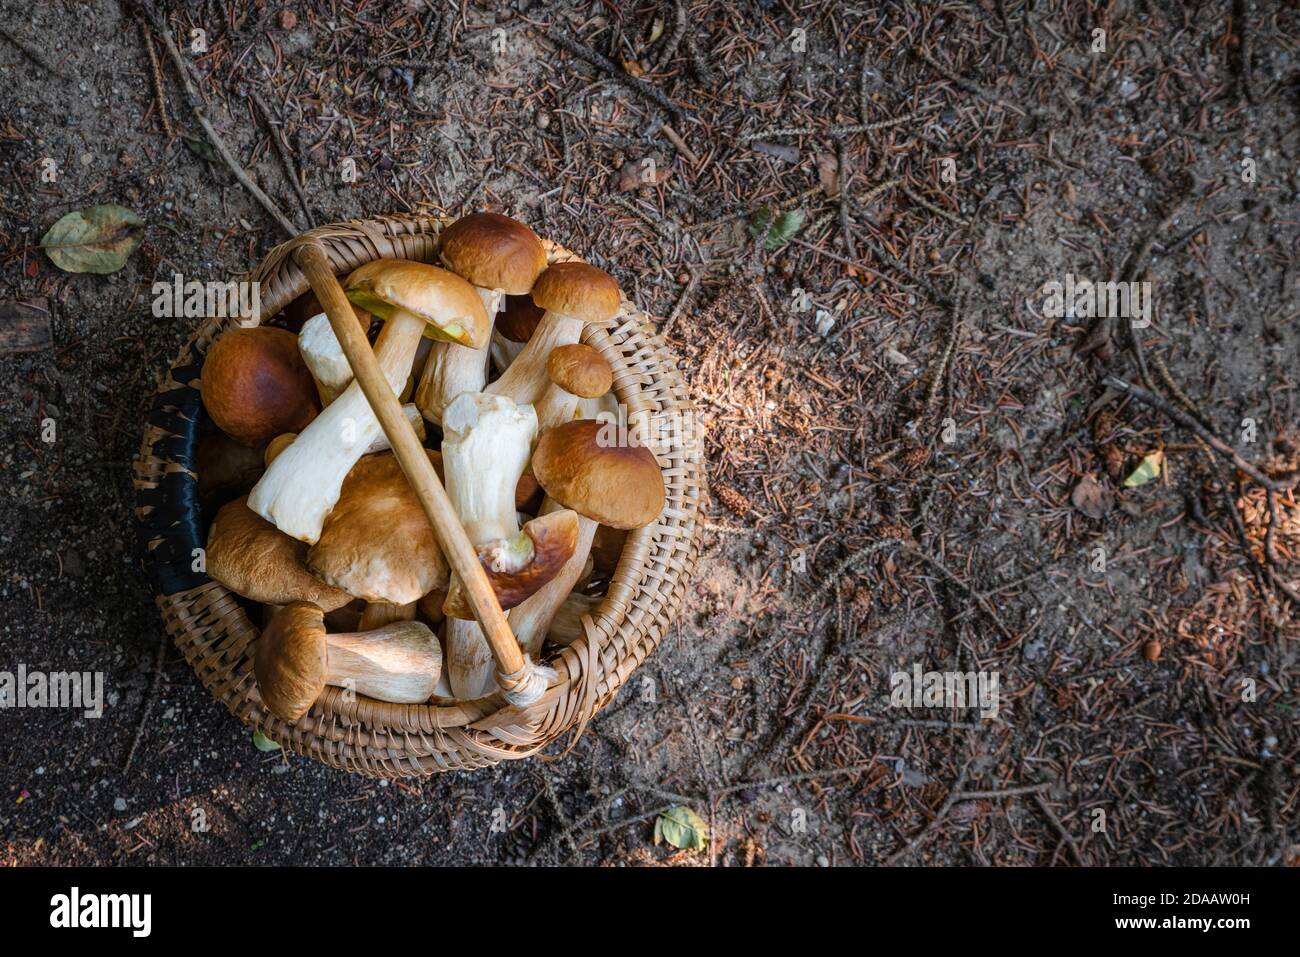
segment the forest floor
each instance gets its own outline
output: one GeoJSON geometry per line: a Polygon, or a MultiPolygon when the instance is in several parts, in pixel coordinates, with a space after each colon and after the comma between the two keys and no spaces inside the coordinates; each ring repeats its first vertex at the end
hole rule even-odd
{"type": "Polygon", "coordinates": [[[1299,444],[1300,9],[1293,3],[1074,2],[529,4],[191,1],[143,26],[133,6],[103,0],[1,1],[0,302],[43,305],[52,331],[49,347],[0,355],[0,669],[102,671],[105,715],[47,708],[0,716],[0,859],[7,863],[1095,864],[1294,864],[1300,851],[1299,508],[1294,492],[1299,444]],[[505,211],[602,266],[661,324],[706,421],[710,501],[698,573],[677,622],[632,686],[596,717],[568,757],[388,784],[348,775],[295,755],[261,752],[168,644],[135,548],[131,470],[151,392],[196,323],[151,315],[150,285],[175,274],[221,280],[251,267],[286,235],[211,150],[161,38],[177,43],[215,129],[297,227],[394,212],[505,211]],[[146,220],[145,242],[122,270],[105,276],[63,274],[37,246],[58,216],[93,203],[120,203],[146,220]],[[997,679],[998,708],[901,706],[891,690],[915,668],[997,679]],[[1068,278],[1150,284],[1143,319],[1053,313],[1050,289],[1068,278]],[[679,803],[695,810],[712,830],[705,852],[653,844],[654,818],[679,803]],[[1137,398],[1116,382],[1142,386],[1164,406],[1137,398]]]}

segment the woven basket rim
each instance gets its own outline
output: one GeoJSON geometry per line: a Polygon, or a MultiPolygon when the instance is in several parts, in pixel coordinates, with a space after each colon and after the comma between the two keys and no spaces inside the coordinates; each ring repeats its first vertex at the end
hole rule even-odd
{"type": "MultiPolygon", "coordinates": [[[[215,316],[202,322],[183,346],[155,395],[135,467],[136,509],[145,561],[166,626],[205,687],[243,722],[290,749],[337,767],[377,776],[397,777],[484,766],[533,755],[571,729],[577,729],[568,747],[658,643],[676,613],[698,554],[699,514],[707,491],[698,423],[676,360],[645,314],[626,299],[614,320],[585,327],[582,340],[600,350],[615,368],[614,392],[632,420],[675,416],[689,424],[669,445],[651,446],[664,472],[669,501],[659,522],[631,533],[606,595],[584,627],[584,635],[548,659],[561,675],[539,702],[522,709],[506,705],[498,695],[456,704],[393,705],[329,687],[304,718],[288,723],[265,711],[251,674],[251,651],[258,632],[233,594],[200,572],[185,575],[185,546],[207,542],[197,492],[196,437],[205,414],[197,397],[197,375],[210,342],[240,320],[215,316]]],[[[254,324],[277,314],[308,287],[291,253],[304,242],[320,242],[340,275],[374,258],[408,258],[436,262],[437,236],[447,220],[430,216],[389,216],[324,225],[279,245],[244,276],[261,284],[262,313],[241,324],[254,324]]],[[[545,239],[549,262],[582,257],[545,239]]]]}

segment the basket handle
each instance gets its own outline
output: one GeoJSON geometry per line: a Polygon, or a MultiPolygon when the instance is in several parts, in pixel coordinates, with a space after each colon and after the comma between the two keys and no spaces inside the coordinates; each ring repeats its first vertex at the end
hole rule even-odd
{"type": "Polygon", "coordinates": [[[522,697],[534,700],[546,686],[537,689],[532,666],[522,652],[477,555],[423,447],[379,365],[322,246],[311,241],[299,247],[293,254],[326,314],[346,358],[401,467],[429,519],[452,569],[464,584],[471,608],[483,631],[498,668],[497,678],[508,699],[522,697]]]}

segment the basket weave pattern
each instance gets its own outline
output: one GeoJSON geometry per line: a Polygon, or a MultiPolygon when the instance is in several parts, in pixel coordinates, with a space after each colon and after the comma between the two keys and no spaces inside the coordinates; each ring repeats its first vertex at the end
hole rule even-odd
{"type": "MultiPolygon", "coordinates": [[[[664,473],[666,508],[657,523],[632,532],[605,597],[579,639],[549,660],[560,676],[539,701],[523,709],[506,705],[498,695],[450,706],[390,704],[329,687],[303,719],[286,723],[263,707],[253,673],[253,652],[258,633],[236,597],[195,568],[195,549],[205,546],[206,530],[200,514],[195,461],[203,411],[197,390],[206,348],[239,318],[208,318],[184,347],[154,397],[134,473],[141,546],[166,628],[204,686],[240,720],[291,750],[338,768],[388,778],[426,775],[439,771],[478,768],[534,754],[573,728],[577,734],[655,648],[675,617],[697,558],[697,533],[705,489],[701,436],[692,428],[679,432],[674,442],[650,444],[664,473]]],[[[261,315],[273,316],[309,288],[291,253],[306,240],[322,243],[338,275],[381,257],[435,262],[441,221],[430,216],[374,219],[320,227],[275,248],[249,278],[261,282],[261,315]]],[[[695,421],[675,359],[644,313],[625,300],[620,314],[606,323],[586,325],[582,340],[600,351],[615,370],[613,390],[631,419],[695,421]]],[[[578,257],[547,242],[550,262],[578,257]]]]}

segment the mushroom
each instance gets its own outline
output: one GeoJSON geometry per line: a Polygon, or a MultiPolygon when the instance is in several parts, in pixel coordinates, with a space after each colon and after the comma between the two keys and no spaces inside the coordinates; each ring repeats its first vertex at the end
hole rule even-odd
{"type": "MultiPolygon", "coordinates": [[[[377,361],[395,395],[405,386],[421,337],[426,334],[479,348],[488,340],[487,316],[474,288],[454,274],[430,265],[402,260],[378,260],[360,267],[347,279],[348,297],[358,306],[386,320],[373,349],[377,361]]],[[[323,521],[334,506],[348,471],[383,432],[358,384],[355,380],[277,457],[249,496],[249,507],[293,537],[313,544],[320,537],[323,521]]]]}
{"type": "Polygon", "coordinates": [[[195,464],[200,499],[206,505],[220,505],[233,498],[247,493],[260,477],[264,469],[263,455],[256,449],[236,441],[210,423],[206,423],[200,436],[195,464]]]}
{"type": "Polygon", "coordinates": [[[285,330],[267,326],[235,327],[221,335],[209,349],[200,374],[200,391],[203,404],[214,423],[232,438],[245,445],[260,448],[277,434],[302,430],[321,410],[314,382],[298,351],[296,338],[285,330]]]}
{"type": "Polygon", "coordinates": [[[327,635],[321,607],[302,601],[290,603],[276,613],[258,639],[253,665],[262,700],[270,711],[286,721],[296,721],[308,712],[327,685],[342,687],[381,701],[412,704],[427,701],[436,687],[441,670],[441,650],[436,637],[426,625],[412,621],[398,622],[370,631],[327,635]]]}
{"type": "Polygon", "coordinates": [[[664,508],[665,494],[662,472],[650,451],[641,445],[612,443],[602,440],[603,426],[594,420],[576,420],[556,427],[543,434],[532,457],[532,471],[548,495],[541,508],[544,515],[562,507],[578,512],[578,543],[566,564],[549,582],[511,612],[510,624],[524,651],[535,659],[556,612],[583,574],[598,524],[626,530],[642,527],[656,520],[664,508]]]}
{"type": "MultiPolygon", "coordinates": [[[[515,493],[526,464],[536,427],[536,416],[532,406],[518,406],[506,397],[474,392],[461,394],[446,408],[443,420],[443,459],[448,497],[477,553],[503,609],[513,607],[545,584],[565,565],[577,542],[578,518],[572,511],[532,520],[520,530],[515,505],[515,493]]],[[[491,659],[484,637],[474,619],[459,578],[453,574],[443,610],[448,617],[448,678],[457,697],[475,697],[491,675],[491,659]],[[457,618],[467,625],[453,625],[457,618]]]]}
{"type": "MultiPolygon", "coordinates": [[[[475,286],[487,311],[490,327],[504,295],[526,294],[546,265],[545,250],[540,240],[529,227],[511,218],[493,213],[478,213],[462,217],[444,230],[441,239],[441,259],[446,267],[475,286]]],[[[417,404],[428,421],[439,423],[446,407],[459,393],[481,391],[486,382],[490,340],[479,349],[464,349],[445,344],[436,344],[425,365],[415,396],[417,404]]]]}
{"type": "MultiPolygon", "coordinates": [[[[306,566],[323,581],[370,603],[362,614],[362,627],[415,618],[415,603],[428,592],[448,586],[449,567],[423,508],[393,453],[364,456],[346,476],[337,503],[326,520],[319,540],[307,551],[306,566]]],[[[440,464],[439,453],[425,450],[436,469],[440,464]]]]}
{"type": "Polygon", "coordinates": [[[229,503],[219,510],[211,523],[205,553],[206,570],[209,576],[239,595],[257,602],[280,605],[295,601],[310,601],[329,612],[352,602],[353,596],[316,578],[306,566],[306,545],[281,532],[248,508],[246,495],[229,503]]]}
{"type": "Polygon", "coordinates": [[[446,621],[445,641],[446,645],[446,681],[452,697],[461,700],[473,700],[493,693],[496,689],[496,683],[493,676],[494,664],[490,648],[479,624],[475,621],[448,617],[446,621]]]}
{"type": "Polygon", "coordinates": [[[608,393],[612,385],[612,368],[597,349],[585,344],[577,343],[556,347],[547,358],[546,368],[550,383],[536,405],[539,433],[575,418],[581,400],[598,398],[608,393]]]}
{"type": "MultiPolygon", "coordinates": [[[[353,378],[353,372],[332,329],[327,315],[321,311],[306,321],[298,334],[298,347],[305,363],[314,379],[322,406],[327,406],[344,391],[353,378]]],[[[363,310],[353,309],[363,329],[368,331],[371,324],[371,316],[363,310]]]]}
{"type": "MultiPolygon", "coordinates": [[[[285,433],[274,438],[267,445],[263,455],[263,462],[266,467],[297,437],[296,433],[285,433]]],[[[402,410],[419,439],[423,442],[427,434],[423,418],[414,404],[409,403],[402,406],[402,410]]],[[[388,450],[390,446],[387,436],[381,433],[366,450],[366,455],[388,450]]]]}
{"type": "Polygon", "coordinates": [[[594,266],[577,261],[554,264],[545,270],[537,280],[531,293],[532,302],[546,311],[525,347],[499,378],[487,387],[486,391],[509,397],[519,404],[532,404],[541,399],[550,383],[546,366],[550,354],[556,347],[579,342],[584,323],[607,320],[617,314],[620,307],[620,293],[616,282],[609,274],[594,266]]]}
{"type": "Polygon", "coordinates": [[[545,310],[538,308],[529,295],[512,296],[507,294],[502,312],[498,316],[493,331],[491,349],[492,359],[499,372],[503,372],[520,353],[540,322],[545,310]]]}
{"type": "MultiPolygon", "coordinates": [[[[578,531],[578,515],[567,509],[530,520],[520,529],[516,507],[516,494],[536,428],[536,415],[530,406],[516,406],[509,398],[479,393],[462,393],[448,406],[444,420],[443,458],[448,496],[476,551],[503,609],[513,608],[552,578],[572,554],[578,531]]],[[[459,578],[453,574],[443,610],[448,617],[473,621],[473,613],[459,578]]]]}
{"type": "Polygon", "coordinates": [[[417,603],[396,604],[385,602],[367,602],[359,619],[358,630],[367,631],[400,621],[412,621],[416,619],[417,603]]]}

